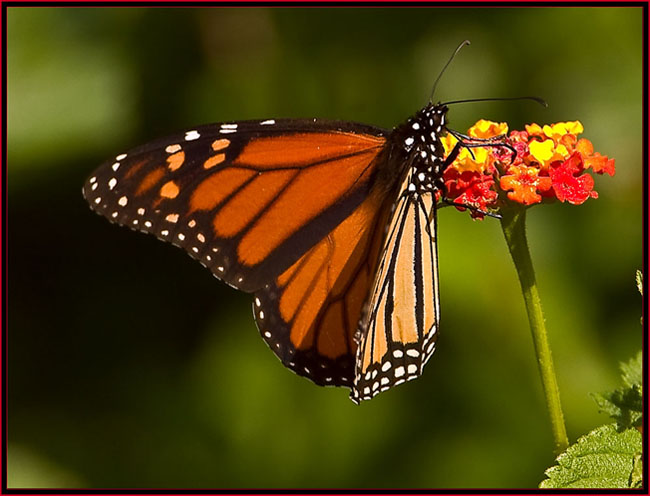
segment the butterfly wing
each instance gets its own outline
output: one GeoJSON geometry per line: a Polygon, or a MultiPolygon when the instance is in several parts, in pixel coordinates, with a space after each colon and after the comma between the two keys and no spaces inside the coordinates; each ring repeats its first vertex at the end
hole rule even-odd
{"type": "Polygon", "coordinates": [[[379,188],[375,189],[363,203],[325,237],[271,283],[255,294],[254,309],[257,324],[263,338],[287,367],[321,385],[352,386],[357,345],[355,338],[363,307],[374,279],[373,272],[380,249],[388,212],[379,188]]]}
{"type": "Polygon", "coordinates": [[[262,337],[287,367],[321,385],[351,385],[357,344],[354,340],[362,307],[367,298],[387,216],[384,199],[386,189],[374,184],[387,132],[377,128],[347,122],[306,120],[280,120],[276,121],[253,121],[205,126],[131,150],[100,166],[85,184],[83,193],[93,209],[113,222],[153,234],[186,250],[225,282],[241,290],[255,293],[254,312],[262,337]]]}
{"type": "Polygon", "coordinates": [[[417,377],[422,373],[423,367],[434,351],[439,321],[438,272],[437,262],[435,201],[433,191],[420,194],[410,190],[413,171],[409,170],[402,182],[399,195],[390,220],[366,313],[361,326],[362,335],[356,356],[354,385],[351,392],[351,399],[356,402],[370,399],[380,392],[417,377]]]}
{"type": "Polygon", "coordinates": [[[153,234],[182,248],[205,265],[219,278],[234,287],[249,292],[258,291],[287,269],[353,212],[369,195],[377,169],[375,159],[385,143],[386,132],[374,127],[345,122],[308,120],[266,120],[202,126],[182,134],[153,142],[120,155],[99,167],[83,187],[83,194],[93,209],[113,222],[153,234]]]}

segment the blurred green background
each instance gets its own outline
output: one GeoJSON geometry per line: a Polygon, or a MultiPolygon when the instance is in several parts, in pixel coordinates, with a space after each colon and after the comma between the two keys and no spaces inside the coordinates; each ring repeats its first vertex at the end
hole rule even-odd
{"type": "Polygon", "coordinates": [[[618,386],[618,363],[631,357],[641,345],[641,300],[634,286],[634,272],[642,264],[642,10],[638,8],[544,8],[264,9],[8,8],[8,483],[15,487],[289,487],[409,488],[535,487],[552,461],[552,440],[519,285],[497,221],[473,222],[466,213],[444,208],[439,219],[442,326],[438,349],[422,377],[357,407],[347,399],[348,390],[320,388],[284,368],[258,335],[252,316],[250,295],[235,292],[173,246],[110,224],[90,211],[81,196],[81,184],[105,158],[146,141],[203,123],[269,117],[318,117],[358,121],[391,128],[426,104],[432,83],[454,48],[466,37],[473,43],[461,52],[440,82],[436,100],[537,94],[550,102],[547,110],[527,101],[456,105],[450,111],[451,126],[462,131],[481,117],[509,122],[513,129],[533,121],[581,120],[597,151],[617,159],[617,176],[595,178],[600,198],[576,207],[561,203],[530,210],[528,229],[571,441],[606,420],[588,394],[618,386]]]}

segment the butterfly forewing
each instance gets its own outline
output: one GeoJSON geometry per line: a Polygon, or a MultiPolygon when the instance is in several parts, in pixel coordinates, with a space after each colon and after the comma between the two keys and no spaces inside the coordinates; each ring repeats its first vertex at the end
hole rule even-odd
{"type": "Polygon", "coordinates": [[[436,220],[433,193],[420,194],[408,191],[408,186],[411,182],[411,172],[405,179],[389,225],[368,306],[368,310],[361,331],[364,337],[360,343],[356,359],[355,384],[350,395],[354,401],[366,400],[391,387],[415,378],[421,374],[424,365],[434,351],[439,317],[438,294],[438,273],[436,250],[436,220]]]}
{"type": "Polygon", "coordinates": [[[444,170],[448,163],[444,156],[444,149],[439,138],[444,125],[446,106],[428,106],[395,130],[388,139],[388,145],[393,151],[391,159],[402,163],[404,168],[393,211],[389,222],[368,303],[360,324],[359,341],[355,365],[355,381],[350,396],[354,402],[370,399],[380,392],[419,376],[426,362],[434,351],[439,323],[439,297],[436,234],[436,194],[439,190],[444,170]]]}
{"type": "Polygon", "coordinates": [[[236,288],[252,292],[263,287],[286,269],[344,219],[368,196],[376,172],[375,159],[384,142],[384,131],[377,128],[333,121],[267,120],[205,126],[129,151],[102,165],[84,185],[84,195],[94,210],[116,223],[153,234],[182,248],[209,268],[218,277],[236,288]]]}

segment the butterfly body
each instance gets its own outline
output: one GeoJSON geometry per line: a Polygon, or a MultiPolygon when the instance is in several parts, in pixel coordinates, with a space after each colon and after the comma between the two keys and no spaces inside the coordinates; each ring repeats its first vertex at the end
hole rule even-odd
{"type": "Polygon", "coordinates": [[[424,365],[434,351],[439,319],[436,237],[436,193],[444,187],[441,176],[449,162],[439,137],[445,132],[446,106],[430,104],[392,131],[344,121],[286,120],[245,121],[204,126],[136,148],[100,166],[84,186],[83,193],[93,209],[110,221],[149,233],[181,247],[229,285],[253,294],[253,311],[260,334],[284,365],[318,384],[350,387],[353,401],[358,402],[421,374],[424,365]]]}

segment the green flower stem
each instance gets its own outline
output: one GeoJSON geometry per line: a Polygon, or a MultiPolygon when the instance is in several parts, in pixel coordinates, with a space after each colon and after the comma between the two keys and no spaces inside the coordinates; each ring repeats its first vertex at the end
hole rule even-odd
{"type": "Polygon", "coordinates": [[[559,391],[552,358],[533,266],[526,237],[525,226],[526,208],[505,208],[501,210],[502,216],[501,223],[506,241],[517,271],[523,294],[534,344],[535,351],[552,428],[554,439],[556,456],[567,449],[568,441],[560,400],[559,391]]]}

